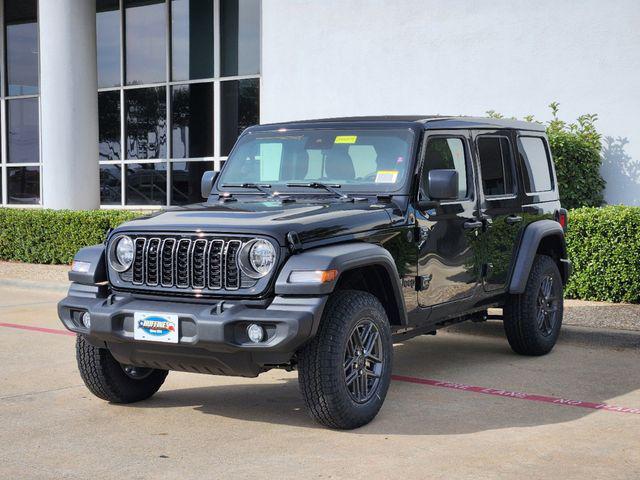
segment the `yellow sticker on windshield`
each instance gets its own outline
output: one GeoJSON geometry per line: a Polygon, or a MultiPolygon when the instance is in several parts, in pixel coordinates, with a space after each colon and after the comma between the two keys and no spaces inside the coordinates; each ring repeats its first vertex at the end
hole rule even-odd
{"type": "Polygon", "coordinates": [[[385,171],[377,171],[375,181],[375,183],[395,183],[397,179],[399,171],[395,170],[389,170],[385,171]]]}
{"type": "Polygon", "coordinates": [[[357,136],[355,135],[338,135],[340,136],[336,136],[334,143],[337,144],[355,144],[357,140],[357,136]]]}

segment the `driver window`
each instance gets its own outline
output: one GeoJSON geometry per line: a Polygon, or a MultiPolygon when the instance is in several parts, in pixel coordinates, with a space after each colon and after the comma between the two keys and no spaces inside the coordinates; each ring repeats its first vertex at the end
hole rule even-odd
{"type": "Polygon", "coordinates": [[[441,169],[455,169],[458,173],[458,199],[464,199],[468,196],[467,173],[467,166],[466,155],[463,140],[457,137],[438,137],[428,139],[425,156],[422,178],[422,190],[427,193],[428,174],[430,170],[441,169]]]}

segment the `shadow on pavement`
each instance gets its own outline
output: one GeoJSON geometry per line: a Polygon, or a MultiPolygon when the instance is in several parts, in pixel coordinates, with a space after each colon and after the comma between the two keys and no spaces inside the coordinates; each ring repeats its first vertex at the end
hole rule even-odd
{"type": "MultiPolygon", "coordinates": [[[[640,379],[628,371],[601,371],[602,359],[618,362],[613,356],[624,356],[627,363],[637,365],[639,358],[629,348],[640,340],[640,335],[612,332],[607,344],[611,349],[584,349],[579,358],[573,358],[579,351],[566,343],[581,344],[588,341],[593,332],[570,328],[563,332],[563,340],[549,356],[532,358],[516,356],[509,350],[500,321],[454,327],[465,334],[448,334],[416,339],[397,345],[395,349],[395,374],[515,390],[519,389],[532,393],[563,397],[567,391],[573,394],[567,398],[596,402],[604,402],[640,388],[640,379]]],[[[494,397],[468,392],[443,389],[394,381],[380,414],[371,424],[349,433],[356,434],[434,435],[464,434],[499,429],[528,427],[573,421],[595,412],[591,410],[494,397]]],[[[139,404],[134,408],[168,408],[190,406],[204,414],[241,420],[310,428],[321,428],[307,416],[295,376],[284,374],[275,382],[265,383],[250,379],[241,384],[171,390],[162,390],[150,400],[139,404]]]]}

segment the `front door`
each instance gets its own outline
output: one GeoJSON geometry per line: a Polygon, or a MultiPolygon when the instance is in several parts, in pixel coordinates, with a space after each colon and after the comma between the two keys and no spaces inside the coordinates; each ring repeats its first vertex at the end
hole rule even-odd
{"type": "Polygon", "coordinates": [[[514,140],[513,131],[507,130],[488,131],[473,131],[475,150],[478,157],[481,211],[485,229],[480,238],[480,247],[482,268],[484,279],[484,289],[488,291],[505,289],[510,275],[516,242],[524,223],[522,211],[514,159],[514,140]]]}
{"type": "Polygon", "coordinates": [[[483,225],[478,216],[478,208],[473,168],[470,152],[470,132],[456,131],[431,132],[424,140],[423,151],[423,163],[420,175],[419,198],[429,200],[427,186],[428,172],[433,169],[454,169],[458,171],[459,179],[458,199],[443,201],[436,207],[425,211],[417,210],[416,219],[419,231],[418,296],[420,307],[427,307],[467,298],[473,295],[480,278],[473,250],[470,245],[480,233],[483,225]]]}

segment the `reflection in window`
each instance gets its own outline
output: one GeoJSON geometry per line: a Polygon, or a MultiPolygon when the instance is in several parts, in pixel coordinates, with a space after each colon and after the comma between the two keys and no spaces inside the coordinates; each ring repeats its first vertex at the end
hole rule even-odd
{"type": "Polygon", "coordinates": [[[22,98],[7,100],[7,148],[8,162],[17,163],[35,163],[39,162],[39,138],[38,115],[38,98],[22,98]]]}
{"type": "Polygon", "coordinates": [[[121,205],[121,168],[120,164],[108,164],[100,166],[100,201],[102,205],[121,205]]]}
{"type": "Polygon", "coordinates": [[[213,170],[213,162],[197,162],[172,162],[171,167],[171,205],[181,205],[202,202],[201,191],[201,179],[205,171],[209,170],[213,170]]]}
{"type": "Polygon", "coordinates": [[[544,140],[540,137],[519,137],[521,147],[520,154],[522,161],[526,168],[526,174],[524,177],[525,188],[527,192],[542,192],[552,190],[551,171],[551,166],[548,158],[544,140]]]}
{"type": "Polygon", "coordinates": [[[108,87],[120,85],[120,23],[119,0],[97,0],[96,5],[97,12],[96,17],[96,28],[98,75],[98,87],[108,87]]]}
{"type": "Polygon", "coordinates": [[[171,38],[172,60],[172,80],[183,80],[214,77],[214,71],[213,0],[171,0],[171,38]]]}
{"type": "Polygon", "coordinates": [[[213,155],[213,85],[209,83],[176,86],[172,87],[172,158],[184,158],[205,157],[213,155]]]}
{"type": "Polygon", "coordinates": [[[244,129],[259,122],[259,79],[246,79],[248,80],[230,81],[221,82],[221,155],[225,156],[229,154],[237,138],[244,129]]]}
{"type": "Polygon", "coordinates": [[[120,125],[120,91],[107,91],[98,93],[99,121],[99,156],[100,160],[116,160],[121,158],[120,125]]]}
{"type": "Polygon", "coordinates": [[[260,0],[221,0],[221,55],[222,65],[221,72],[223,76],[259,74],[260,60],[260,0]]]}
{"type": "Polygon", "coordinates": [[[128,84],[145,84],[166,81],[166,5],[164,1],[155,0],[126,0],[125,22],[126,26],[126,78],[128,84]]]}
{"type": "Polygon", "coordinates": [[[5,18],[6,59],[7,77],[8,86],[7,91],[8,95],[25,95],[38,93],[38,37],[37,14],[37,0],[5,0],[4,14],[5,18]]]}
{"type": "Polygon", "coordinates": [[[512,167],[513,161],[511,155],[510,143],[507,137],[480,137],[478,140],[478,149],[483,190],[485,195],[489,196],[509,194],[514,192],[513,173],[512,167]]]}
{"type": "Polygon", "coordinates": [[[125,200],[127,205],[166,205],[166,163],[124,164],[126,185],[125,200]]]}
{"type": "Polygon", "coordinates": [[[166,158],[166,137],[167,133],[166,122],[166,109],[165,87],[134,89],[125,91],[127,159],[149,159],[166,158]]]}
{"type": "Polygon", "coordinates": [[[38,204],[40,201],[40,178],[39,167],[33,166],[28,167],[15,167],[7,168],[7,198],[9,204],[38,204]]]}

